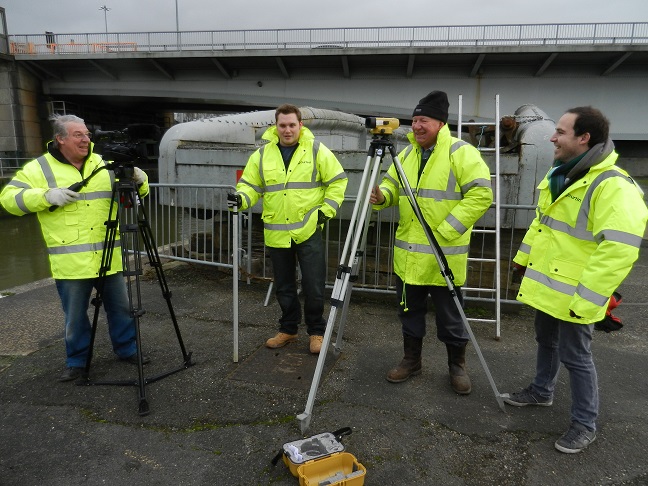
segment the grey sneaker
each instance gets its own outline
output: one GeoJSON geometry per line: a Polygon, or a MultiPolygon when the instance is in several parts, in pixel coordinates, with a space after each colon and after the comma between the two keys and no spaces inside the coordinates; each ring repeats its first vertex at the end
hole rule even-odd
{"type": "Polygon", "coordinates": [[[591,431],[583,425],[577,422],[573,422],[568,431],[559,439],[555,443],[555,448],[564,453],[577,453],[583,450],[596,439],[596,431],[591,431]]]}
{"type": "Polygon", "coordinates": [[[520,407],[529,405],[544,406],[551,406],[553,402],[552,398],[547,399],[540,396],[532,390],[530,386],[518,392],[511,394],[506,393],[501,395],[504,401],[505,402],[511,405],[520,407]]]}

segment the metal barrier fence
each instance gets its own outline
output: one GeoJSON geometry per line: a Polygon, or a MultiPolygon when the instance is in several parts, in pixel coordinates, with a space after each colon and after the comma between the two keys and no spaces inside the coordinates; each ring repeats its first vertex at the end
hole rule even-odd
{"type": "Polygon", "coordinates": [[[34,159],[32,158],[8,158],[4,157],[0,159],[0,178],[9,178],[13,176],[17,170],[21,168],[27,161],[34,159]]]}
{"type": "MultiPolygon", "coordinates": [[[[233,278],[233,291],[237,295],[239,278],[249,282],[253,280],[268,283],[267,305],[272,283],[272,272],[263,241],[263,227],[259,214],[250,210],[235,217],[227,210],[226,199],[227,192],[235,190],[233,186],[219,185],[151,184],[151,195],[144,200],[160,257],[175,260],[218,267],[226,271],[238,273],[238,278],[233,278]]],[[[466,312],[470,319],[471,303],[479,315],[495,305],[495,293],[485,290],[500,285],[500,303],[519,304],[515,299],[518,286],[511,283],[511,262],[524,235],[524,230],[515,230],[516,220],[531,221],[535,207],[501,204],[501,232],[500,237],[501,259],[496,263],[483,261],[494,258],[496,237],[493,233],[473,233],[468,266],[467,281],[463,292],[468,308],[466,312]],[[496,282],[495,264],[500,265],[500,282],[496,282]]],[[[367,244],[353,289],[358,292],[393,294],[395,287],[393,268],[393,241],[398,219],[398,210],[394,207],[372,214],[367,236],[367,244]]],[[[336,218],[327,222],[325,229],[327,272],[327,285],[330,289],[334,282],[349,224],[346,220],[336,218]]],[[[238,298],[233,300],[235,324],[238,328],[238,298]]],[[[355,205],[355,197],[348,197],[343,204],[355,205]]],[[[484,229],[481,219],[475,227],[484,229]]],[[[483,220],[490,218],[487,212],[483,220]]]]}
{"type": "Polygon", "coordinates": [[[648,22],[625,23],[518,24],[492,25],[383,27],[291,29],[235,30],[175,32],[76,33],[9,35],[10,53],[14,55],[57,55],[132,52],[201,51],[312,48],[316,49],[402,47],[509,46],[628,44],[648,44],[648,22]]]}

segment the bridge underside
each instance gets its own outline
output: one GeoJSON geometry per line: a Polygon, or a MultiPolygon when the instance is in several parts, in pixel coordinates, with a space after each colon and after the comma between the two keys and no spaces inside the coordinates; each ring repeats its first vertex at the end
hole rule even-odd
{"type": "Polygon", "coordinates": [[[555,120],[569,107],[583,105],[598,106],[611,120],[613,138],[642,148],[648,143],[642,106],[648,87],[648,46],[610,46],[595,46],[507,48],[500,47],[428,49],[355,49],[350,51],[339,48],[211,52],[129,53],[58,56],[16,56],[16,64],[40,83],[42,101],[65,102],[67,106],[78,106],[88,123],[104,129],[115,129],[133,122],[150,121],[166,125],[170,113],[181,111],[227,113],[272,108],[283,102],[343,111],[360,115],[394,116],[406,120],[419,99],[434,88],[446,91],[450,98],[451,123],[457,119],[459,94],[463,99],[462,118],[491,119],[495,116],[495,95],[500,95],[499,116],[511,114],[523,104],[535,104],[555,120]]]}

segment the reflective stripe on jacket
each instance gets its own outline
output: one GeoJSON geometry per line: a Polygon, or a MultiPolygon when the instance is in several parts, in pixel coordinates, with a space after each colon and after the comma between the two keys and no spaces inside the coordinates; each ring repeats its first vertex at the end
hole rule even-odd
{"type": "MultiPolygon", "coordinates": [[[[50,205],[45,198],[45,194],[49,188],[63,188],[79,182],[96,168],[105,165],[100,155],[92,153],[85,162],[82,168],[83,174],[71,164],[61,162],[48,153],[27,163],[3,189],[0,195],[0,201],[6,210],[12,214],[20,216],[27,214],[36,213],[40,223],[41,229],[48,251],[52,275],[56,279],[80,279],[97,277],[99,272],[107,227],[104,223],[108,220],[114,175],[112,171],[104,170],[97,172],[80,191],[81,196],[77,201],[49,212],[50,205]]],[[[111,268],[106,274],[113,274],[122,269],[119,235],[118,231],[117,233],[111,268]]],[[[140,195],[148,194],[148,181],[139,188],[140,195]]]]}
{"type": "Polygon", "coordinates": [[[263,205],[264,239],[267,246],[281,248],[290,247],[293,240],[298,244],[308,239],[316,231],[319,209],[328,218],[334,217],[342,204],[347,183],[347,176],[334,154],[326,147],[315,140],[311,131],[305,127],[301,128],[299,144],[292,157],[287,172],[278,145],[279,140],[276,126],[272,126],[264,133],[263,138],[270,141],[251,155],[236,188],[242,199],[241,209],[245,210],[254,205],[263,195],[263,205]]]}
{"type": "MultiPolygon", "coordinates": [[[[399,159],[411,188],[424,216],[448,261],[456,286],[465,284],[467,263],[472,227],[491,205],[493,199],[489,169],[476,148],[452,136],[446,124],[439,132],[436,145],[419,179],[418,174],[421,161],[421,148],[415,140],[413,133],[408,134],[411,145],[399,154],[399,159]]],[[[374,205],[375,210],[398,204],[400,216],[395,238],[394,259],[394,271],[406,284],[442,286],[446,283],[425,233],[414,212],[398,178],[397,170],[392,163],[380,185],[385,198],[384,205],[374,205]]]]}
{"type": "Polygon", "coordinates": [[[539,185],[540,193],[535,219],[531,224],[513,261],[527,267],[516,299],[557,318],[566,321],[585,324],[596,322],[604,318],[609,298],[629,273],[638,255],[648,216],[648,210],[643,200],[643,193],[626,172],[614,165],[618,156],[614,151],[606,159],[591,168],[586,175],[573,183],[552,203],[547,177],[539,185]],[[581,319],[570,317],[570,309],[581,319]]]}

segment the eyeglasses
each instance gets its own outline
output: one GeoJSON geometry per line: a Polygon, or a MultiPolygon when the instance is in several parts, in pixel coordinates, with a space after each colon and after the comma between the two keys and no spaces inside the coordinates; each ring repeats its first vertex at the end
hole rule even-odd
{"type": "Polygon", "coordinates": [[[70,136],[75,139],[80,140],[86,137],[91,140],[92,140],[92,133],[88,132],[83,133],[81,132],[76,132],[70,135],[70,136]]]}

